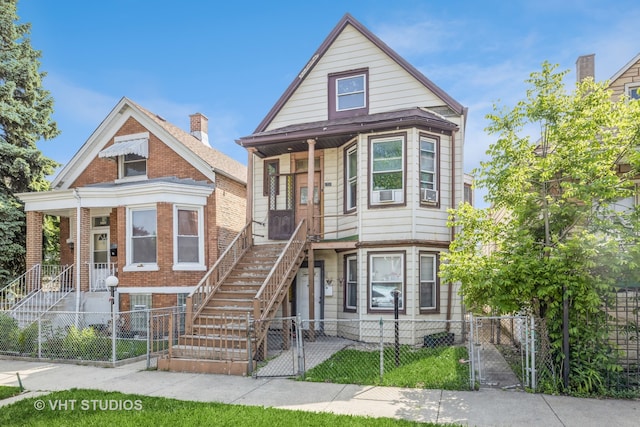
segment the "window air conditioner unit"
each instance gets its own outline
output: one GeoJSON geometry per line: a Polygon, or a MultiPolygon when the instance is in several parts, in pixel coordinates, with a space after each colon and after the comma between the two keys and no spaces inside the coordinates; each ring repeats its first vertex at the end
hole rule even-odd
{"type": "Polygon", "coordinates": [[[438,192],[437,190],[429,189],[422,189],[422,201],[424,202],[433,203],[437,203],[438,201],[438,192]]]}
{"type": "Polygon", "coordinates": [[[380,190],[379,193],[379,201],[382,202],[393,202],[394,200],[394,191],[392,190],[380,190]]]}

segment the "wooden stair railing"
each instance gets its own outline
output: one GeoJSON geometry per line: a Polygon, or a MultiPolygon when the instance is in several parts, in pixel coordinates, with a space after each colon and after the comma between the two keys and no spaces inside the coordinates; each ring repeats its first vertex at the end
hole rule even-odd
{"type": "Polygon", "coordinates": [[[185,330],[191,331],[193,322],[233,269],[247,251],[252,246],[252,222],[248,222],[229,245],[209,271],[205,274],[196,287],[188,296],[186,302],[186,320],[185,330]]]}
{"type": "Polygon", "coordinates": [[[303,253],[307,247],[307,228],[305,223],[305,219],[302,219],[288,242],[259,290],[254,298],[253,305],[254,326],[255,340],[254,344],[256,351],[260,348],[266,337],[268,330],[268,320],[273,316],[286,295],[286,289],[292,279],[292,274],[295,274],[304,259],[303,253]]]}

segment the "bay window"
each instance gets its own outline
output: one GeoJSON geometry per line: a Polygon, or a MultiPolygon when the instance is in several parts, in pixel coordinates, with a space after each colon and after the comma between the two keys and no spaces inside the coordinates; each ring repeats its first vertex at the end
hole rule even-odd
{"type": "Polygon", "coordinates": [[[405,143],[404,136],[395,136],[390,138],[380,139],[372,139],[370,143],[370,204],[373,205],[395,204],[404,203],[405,169],[405,143]]]}
{"type": "Polygon", "coordinates": [[[355,312],[357,309],[357,280],[358,274],[357,263],[357,259],[356,255],[350,255],[345,258],[345,292],[344,307],[345,311],[355,312]]]}
{"type": "Polygon", "coordinates": [[[128,264],[155,264],[157,261],[157,216],[155,207],[146,207],[142,208],[133,208],[129,210],[128,230],[128,247],[131,249],[128,251],[128,264]]]}
{"type": "Polygon", "coordinates": [[[181,269],[188,267],[202,267],[204,247],[203,242],[203,216],[201,207],[186,207],[174,206],[174,268],[181,269]]]}
{"type": "Polygon", "coordinates": [[[431,137],[421,136],[420,139],[420,159],[419,163],[420,169],[420,199],[422,203],[433,204],[438,204],[438,198],[437,165],[437,140],[431,137]]]}
{"type": "Polygon", "coordinates": [[[399,291],[399,309],[404,311],[404,291],[405,277],[404,252],[391,252],[387,253],[369,253],[369,298],[368,307],[369,311],[390,311],[394,310],[394,292],[399,291]]]}
{"type": "Polygon", "coordinates": [[[420,277],[419,290],[419,298],[420,310],[421,312],[430,311],[436,311],[439,306],[438,302],[439,292],[437,276],[438,262],[438,257],[436,253],[420,253],[420,258],[419,273],[420,277]]]}

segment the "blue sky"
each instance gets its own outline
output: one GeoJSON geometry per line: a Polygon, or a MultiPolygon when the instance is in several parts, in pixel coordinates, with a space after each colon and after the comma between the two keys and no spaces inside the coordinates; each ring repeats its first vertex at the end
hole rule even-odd
{"type": "Polygon", "coordinates": [[[38,144],[45,155],[63,164],[69,161],[123,95],[188,131],[190,113],[201,112],[209,118],[209,139],[214,147],[246,164],[246,152],[234,142],[236,138],[251,134],[299,71],[347,11],[469,110],[465,148],[465,167],[468,172],[479,165],[492,138],[484,132],[493,103],[512,107],[525,94],[524,80],[546,60],[571,71],[566,83],[575,83],[575,61],[579,55],[595,53],[596,80],[607,80],[640,52],[640,3],[629,0],[443,1],[439,0],[283,1],[107,0],[103,1],[69,0],[19,0],[18,7],[20,22],[32,23],[31,41],[34,48],[42,51],[41,70],[48,74],[43,83],[55,99],[55,119],[62,133],[57,138],[38,144]]]}

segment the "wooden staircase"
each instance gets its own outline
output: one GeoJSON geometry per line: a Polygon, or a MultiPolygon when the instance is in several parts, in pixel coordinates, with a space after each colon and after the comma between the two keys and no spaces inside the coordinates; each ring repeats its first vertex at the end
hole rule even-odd
{"type": "MultiPolygon", "coordinates": [[[[257,245],[246,245],[242,247],[240,257],[237,249],[234,262],[224,261],[227,251],[206,276],[188,300],[185,333],[175,340],[170,336],[171,343],[168,356],[158,359],[158,369],[185,372],[212,373],[238,375],[246,375],[253,370],[259,349],[263,349],[267,330],[263,327],[255,327],[255,319],[261,325],[266,325],[275,315],[286,296],[292,281],[306,254],[306,228],[303,233],[296,233],[288,243],[257,245]]],[[[303,222],[297,231],[303,227],[303,222]]]]}

